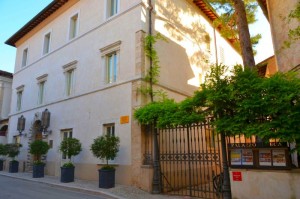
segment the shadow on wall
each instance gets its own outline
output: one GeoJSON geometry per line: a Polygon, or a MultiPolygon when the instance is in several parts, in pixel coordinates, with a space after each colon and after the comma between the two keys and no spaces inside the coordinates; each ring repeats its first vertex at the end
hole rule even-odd
{"type": "MultiPolygon", "coordinates": [[[[167,0],[165,1],[158,1],[156,4],[156,8],[159,14],[156,19],[161,21],[158,23],[163,23],[164,28],[167,32],[168,35],[164,35],[180,46],[185,52],[187,56],[188,62],[186,66],[180,66],[183,70],[187,70],[187,65],[193,73],[188,82],[191,85],[197,86],[204,81],[204,77],[210,66],[209,61],[211,56],[210,51],[210,45],[211,39],[209,34],[206,30],[205,24],[202,24],[198,13],[185,1],[179,1],[167,0]]],[[[174,57],[173,55],[167,56],[170,58],[178,58],[175,53],[174,57]]],[[[172,52],[176,52],[173,49],[172,52]]],[[[156,28],[157,32],[159,30],[156,28]]]]}

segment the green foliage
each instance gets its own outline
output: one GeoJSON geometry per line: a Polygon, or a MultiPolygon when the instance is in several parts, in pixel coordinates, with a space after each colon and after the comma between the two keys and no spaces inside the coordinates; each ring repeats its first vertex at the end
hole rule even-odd
{"type": "Polygon", "coordinates": [[[48,151],[50,147],[49,146],[47,142],[40,140],[36,140],[32,142],[29,147],[30,148],[29,153],[35,156],[38,162],[42,161],[41,160],[41,156],[46,154],[48,151]]]}
{"type": "Polygon", "coordinates": [[[148,35],[145,37],[144,44],[144,48],[146,56],[151,61],[151,65],[144,78],[144,81],[149,84],[140,88],[140,92],[145,95],[147,96],[149,95],[152,100],[154,96],[158,96],[164,99],[166,97],[166,93],[161,90],[155,91],[153,89],[153,85],[158,83],[159,74],[160,72],[159,59],[157,53],[157,52],[154,47],[156,43],[158,40],[167,41],[161,34],[157,33],[156,35],[148,35]]]}
{"type": "Polygon", "coordinates": [[[2,161],[6,158],[4,158],[7,154],[7,148],[4,146],[6,145],[0,144],[0,161],[2,161]]]}
{"type": "MultiPolygon", "coordinates": [[[[297,27],[290,29],[289,28],[288,35],[288,39],[284,41],[284,45],[283,48],[290,48],[292,44],[296,41],[300,39],[300,26],[298,25],[297,27]]],[[[300,1],[298,1],[294,10],[291,10],[291,11],[288,16],[288,23],[295,20],[299,23],[300,21],[300,1]]]]}
{"type": "Polygon", "coordinates": [[[116,157],[119,150],[119,145],[120,141],[119,137],[114,136],[107,134],[105,135],[103,135],[96,138],[90,148],[94,156],[100,159],[105,159],[106,161],[107,166],[108,164],[108,160],[111,160],[115,158],[116,157]]]}
{"type": "Polygon", "coordinates": [[[74,168],[75,167],[73,163],[71,162],[66,162],[68,163],[64,163],[62,167],[65,168],[74,168]]]}
{"type": "Polygon", "coordinates": [[[69,138],[71,137],[64,139],[60,144],[59,150],[66,156],[71,159],[72,156],[74,156],[78,155],[81,151],[82,149],[81,144],[79,140],[75,138],[69,138]]]}
{"type": "Polygon", "coordinates": [[[45,163],[40,160],[37,160],[32,163],[35,165],[45,165],[45,163]]]}
{"type": "MultiPolygon", "coordinates": [[[[202,114],[202,110],[198,110],[197,103],[194,98],[187,98],[187,99],[179,103],[174,102],[174,100],[165,100],[160,102],[156,102],[150,103],[136,110],[134,116],[139,122],[140,124],[149,125],[155,125],[160,128],[172,127],[180,125],[185,126],[193,123],[197,123],[204,120],[204,115],[202,114]]],[[[197,98],[198,99],[201,97],[197,98]]]]}
{"type": "Polygon", "coordinates": [[[160,102],[154,102],[136,110],[134,116],[142,124],[149,125],[155,125],[160,128],[171,127],[179,125],[184,126],[203,121],[206,117],[213,116],[213,125],[218,133],[224,133],[227,135],[245,134],[247,136],[256,135],[264,139],[277,138],[283,141],[291,142],[300,140],[300,80],[295,73],[277,73],[269,78],[261,78],[255,70],[247,69],[243,70],[241,66],[237,66],[231,72],[232,76],[228,76],[228,68],[223,65],[217,65],[211,67],[211,72],[207,75],[205,83],[201,86],[201,90],[197,91],[192,98],[188,98],[178,104],[172,100],[167,100],[160,102]]]}
{"type": "MultiPolygon", "coordinates": [[[[223,36],[232,40],[233,41],[235,41],[234,46],[238,49],[240,50],[240,46],[238,36],[237,17],[236,13],[234,9],[233,1],[225,0],[206,0],[209,2],[219,15],[219,18],[213,21],[215,27],[223,27],[219,30],[221,30],[222,37],[223,36]]],[[[246,0],[244,1],[245,7],[247,20],[248,24],[252,24],[256,22],[257,21],[256,16],[258,5],[256,0],[246,0]]],[[[261,34],[259,34],[251,36],[251,42],[254,49],[256,46],[261,38],[261,34]]],[[[256,53],[254,50],[254,54],[256,53]]]]}
{"type": "Polygon", "coordinates": [[[7,148],[4,146],[6,145],[0,144],[0,156],[6,156],[7,154],[7,148]]]}
{"type": "Polygon", "coordinates": [[[206,105],[215,118],[214,125],[217,131],[226,133],[227,135],[231,135],[243,133],[247,136],[254,135],[267,139],[272,138],[278,138],[282,141],[287,141],[291,142],[300,138],[299,130],[300,114],[300,79],[293,73],[278,73],[269,78],[262,78],[258,76],[257,72],[249,69],[242,70],[242,67],[235,67],[232,78],[226,77],[222,66],[215,66],[212,70],[207,81],[203,86],[203,90],[198,92],[205,92],[207,98],[206,105]]]}
{"type": "Polygon", "coordinates": [[[19,148],[23,146],[21,144],[11,143],[10,144],[6,144],[5,146],[7,153],[8,157],[12,158],[13,161],[15,158],[20,152],[19,148]]]}

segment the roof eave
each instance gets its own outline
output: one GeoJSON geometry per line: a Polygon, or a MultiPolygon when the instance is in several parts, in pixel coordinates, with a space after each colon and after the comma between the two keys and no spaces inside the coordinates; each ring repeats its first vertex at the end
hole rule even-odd
{"type": "Polygon", "coordinates": [[[16,42],[18,41],[28,33],[36,27],[52,14],[70,0],[53,0],[50,4],[41,11],[27,23],[19,30],[6,41],[5,40],[5,44],[15,47],[16,47],[16,42]]]}

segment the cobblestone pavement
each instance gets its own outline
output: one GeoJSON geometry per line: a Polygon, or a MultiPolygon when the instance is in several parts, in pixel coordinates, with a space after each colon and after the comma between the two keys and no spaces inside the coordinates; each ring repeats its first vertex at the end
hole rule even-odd
{"type": "Polygon", "coordinates": [[[112,197],[110,198],[127,199],[169,199],[173,198],[178,199],[188,199],[191,197],[181,197],[152,194],[131,186],[120,185],[116,184],[115,188],[108,189],[104,189],[98,188],[98,181],[91,181],[81,180],[75,179],[75,182],[67,183],[61,183],[59,177],[51,176],[46,176],[43,178],[32,178],[32,173],[23,172],[15,173],[9,173],[6,171],[0,171],[0,175],[21,179],[41,183],[43,183],[68,189],[80,191],[89,193],[106,195],[112,197]]]}

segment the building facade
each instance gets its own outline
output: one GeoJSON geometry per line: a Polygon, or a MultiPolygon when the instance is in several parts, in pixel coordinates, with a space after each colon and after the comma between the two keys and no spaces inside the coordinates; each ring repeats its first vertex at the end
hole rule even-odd
{"type": "Polygon", "coordinates": [[[1,71],[0,69],[0,143],[5,144],[7,141],[8,123],[9,119],[10,107],[12,91],[12,81],[13,77],[12,73],[7,72],[5,71],[1,71]]]}
{"type": "Polygon", "coordinates": [[[45,158],[47,174],[60,176],[60,167],[66,160],[58,151],[59,144],[66,137],[74,137],[82,141],[83,151],[73,159],[76,167],[75,178],[97,180],[97,170],[105,163],[93,157],[90,148],[94,138],[106,133],[110,133],[120,137],[120,148],[117,158],[110,163],[116,165],[116,183],[136,186],[151,191],[152,167],[143,165],[144,133],[140,125],[133,118],[134,110],[150,101],[138,91],[149,66],[144,50],[144,39],[151,29],[152,34],[159,33],[165,37],[166,41],[159,40],[155,45],[160,61],[160,72],[159,83],[155,86],[166,91],[169,97],[179,101],[191,96],[203,81],[210,65],[217,62],[232,65],[242,63],[241,57],[228,40],[221,37],[220,33],[212,26],[212,21],[216,16],[202,1],[182,0],[160,0],[156,1],[136,0],[58,0],[51,3],[35,17],[9,39],[6,43],[16,47],[17,51],[14,78],[8,138],[9,142],[18,141],[23,145],[18,159],[25,164],[20,164],[26,172],[31,169],[33,159],[28,153],[28,146],[34,139],[42,139],[48,142],[51,148],[45,158]],[[46,132],[42,132],[41,119],[42,112],[47,109],[51,114],[50,124],[46,132]],[[20,136],[17,129],[18,118],[22,116],[26,118],[25,130],[20,136]]]}
{"type": "Polygon", "coordinates": [[[289,15],[292,11],[296,9],[297,5],[299,5],[299,1],[297,0],[280,1],[272,0],[260,0],[261,4],[263,8],[266,12],[270,24],[275,55],[277,70],[282,72],[286,72],[291,70],[298,71],[300,68],[300,57],[298,56],[300,53],[300,39],[292,41],[289,37],[289,31],[296,29],[299,25],[299,19],[290,19],[289,15]]]}

